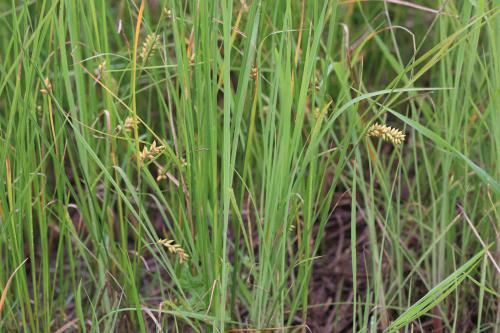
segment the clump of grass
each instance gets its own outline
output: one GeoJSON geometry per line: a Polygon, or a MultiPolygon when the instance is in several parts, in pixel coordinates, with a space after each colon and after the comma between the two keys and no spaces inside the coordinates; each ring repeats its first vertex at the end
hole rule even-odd
{"type": "Polygon", "coordinates": [[[498,121],[500,73],[499,1],[422,1],[418,6],[409,1],[284,1],[49,1],[33,1],[0,1],[0,292],[0,332],[125,331],[149,332],[314,331],[330,330],[364,332],[387,331],[494,331],[500,324],[498,273],[490,261],[500,250],[495,222],[500,220],[500,125],[498,121]],[[367,119],[398,119],[411,141],[399,129],[378,123],[366,129],[363,125],[367,119]],[[397,150],[370,144],[367,136],[400,145],[397,150]],[[315,288],[325,277],[332,283],[315,288]],[[172,237],[158,241],[159,235],[172,237]]]}

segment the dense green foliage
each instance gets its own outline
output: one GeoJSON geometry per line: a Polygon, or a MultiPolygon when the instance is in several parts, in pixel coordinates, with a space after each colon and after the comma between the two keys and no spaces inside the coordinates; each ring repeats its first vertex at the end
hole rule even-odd
{"type": "Polygon", "coordinates": [[[0,331],[63,332],[225,331],[270,328],[274,331],[307,331],[310,321],[313,266],[326,249],[337,245],[323,241],[339,200],[348,199],[350,216],[345,221],[352,283],[337,281],[339,292],[330,297],[331,304],[349,304],[353,331],[399,330],[500,331],[499,293],[500,207],[500,1],[474,0],[422,1],[174,0],[139,1],[1,0],[0,5],[0,309],[0,331]],[[390,125],[407,135],[401,145],[366,134],[374,123],[390,125]]]}

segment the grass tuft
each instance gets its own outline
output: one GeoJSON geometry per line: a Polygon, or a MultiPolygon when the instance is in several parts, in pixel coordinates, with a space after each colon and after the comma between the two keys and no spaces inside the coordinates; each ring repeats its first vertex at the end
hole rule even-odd
{"type": "Polygon", "coordinates": [[[0,1],[0,332],[295,332],[500,332],[499,278],[500,246],[500,4],[499,0],[343,1],[332,0],[106,1],[0,1]]]}

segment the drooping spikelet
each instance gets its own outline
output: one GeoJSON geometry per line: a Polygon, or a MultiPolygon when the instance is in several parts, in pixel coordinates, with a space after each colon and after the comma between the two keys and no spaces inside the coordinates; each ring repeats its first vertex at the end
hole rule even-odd
{"type": "Polygon", "coordinates": [[[153,159],[158,155],[164,151],[165,147],[164,145],[157,146],[155,141],[154,140],[149,149],[145,146],[140,154],[141,161],[142,160],[143,161],[148,158],[153,159]]]}
{"type": "Polygon", "coordinates": [[[158,35],[154,34],[150,34],[145,38],[147,39],[143,42],[141,51],[140,55],[144,62],[153,54],[154,50],[158,49],[160,44],[160,38],[158,35]]]}
{"type": "Polygon", "coordinates": [[[172,17],[172,13],[171,9],[170,9],[166,7],[163,10],[164,15],[168,18],[171,18],[172,17]]]}
{"type": "Polygon", "coordinates": [[[95,78],[96,81],[102,80],[101,79],[105,70],[106,65],[106,61],[104,61],[100,63],[96,69],[95,67],[94,73],[96,77],[95,78]]]}
{"type": "Polygon", "coordinates": [[[44,80],[44,83],[45,87],[41,89],[40,90],[41,93],[46,95],[51,93],[52,91],[52,85],[48,77],[47,76],[44,80]]]}
{"type": "Polygon", "coordinates": [[[189,256],[179,244],[175,244],[174,240],[163,239],[158,241],[158,244],[165,246],[170,253],[174,253],[177,254],[180,260],[180,263],[186,263],[189,258],[189,256]]]}
{"type": "Polygon", "coordinates": [[[381,138],[386,141],[389,141],[395,145],[399,145],[403,142],[405,138],[405,134],[401,131],[395,128],[381,124],[375,123],[368,129],[367,134],[368,136],[381,138]]]}
{"type": "Polygon", "coordinates": [[[157,174],[156,181],[160,181],[164,179],[167,179],[167,171],[166,167],[161,166],[157,168],[157,174]]]}
{"type": "Polygon", "coordinates": [[[250,72],[250,76],[253,80],[257,79],[258,75],[259,75],[258,68],[255,66],[254,68],[253,66],[250,72]]]}
{"type": "Polygon", "coordinates": [[[125,120],[123,127],[124,130],[129,132],[133,131],[136,125],[137,127],[138,121],[133,117],[127,117],[125,120]]]}

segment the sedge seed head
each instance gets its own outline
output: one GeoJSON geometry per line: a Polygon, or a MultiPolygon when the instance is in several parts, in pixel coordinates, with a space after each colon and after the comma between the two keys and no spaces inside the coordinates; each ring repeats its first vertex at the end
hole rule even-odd
{"type": "Polygon", "coordinates": [[[141,160],[149,159],[153,159],[157,157],[159,155],[165,150],[165,146],[161,145],[157,146],[156,141],[153,141],[153,142],[149,148],[145,147],[142,148],[144,149],[140,152],[140,156],[141,160]]]}
{"type": "Polygon", "coordinates": [[[140,55],[144,62],[146,62],[151,55],[152,55],[155,50],[159,49],[160,41],[160,39],[158,35],[154,34],[149,34],[146,38],[142,45],[140,55]]]}
{"type": "Polygon", "coordinates": [[[44,80],[44,83],[45,87],[40,90],[41,93],[46,95],[51,93],[53,88],[51,83],[48,77],[47,76],[44,80]]]}
{"type": "Polygon", "coordinates": [[[181,264],[187,262],[189,258],[189,256],[180,245],[175,243],[174,240],[162,239],[158,241],[158,244],[160,244],[166,247],[168,252],[174,254],[176,254],[179,258],[181,264]]]}
{"type": "Polygon", "coordinates": [[[393,145],[398,145],[404,142],[405,138],[405,134],[400,130],[392,127],[377,123],[375,123],[368,129],[367,134],[368,136],[380,138],[385,141],[390,141],[393,145]]]}
{"type": "Polygon", "coordinates": [[[157,171],[157,175],[156,180],[158,182],[162,180],[167,178],[167,171],[166,167],[160,166],[162,167],[158,167],[157,171]]]}
{"type": "Polygon", "coordinates": [[[138,125],[138,121],[133,117],[127,117],[125,120],[123,127],[124,130],[129,132],[133,131],[134,127],[138,125]]]}

